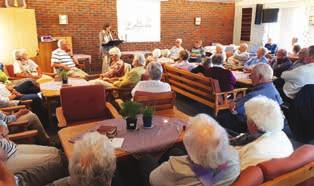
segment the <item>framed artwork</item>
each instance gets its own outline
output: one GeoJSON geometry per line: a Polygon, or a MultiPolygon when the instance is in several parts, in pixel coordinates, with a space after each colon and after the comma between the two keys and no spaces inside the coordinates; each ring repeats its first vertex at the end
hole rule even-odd
{"type": "Polygon", "coordinates": [[[27,4],[26,6],[26,1],[24,0],[5,0],[5,4],[7,8],[26,8],[27,4]]]}

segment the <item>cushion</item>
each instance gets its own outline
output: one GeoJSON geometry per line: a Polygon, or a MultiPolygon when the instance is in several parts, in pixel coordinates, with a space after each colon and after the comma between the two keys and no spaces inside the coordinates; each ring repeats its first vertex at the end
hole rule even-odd
{"type": "Polygon", "coordinates": [[[83,120],[86,120],[105,117],[106,114],[105,109],[105,91],[103,85],[90,85],[86,86],[80,86],[68,87],[62,88],[60,93],[61,97],[61,104],[63,111],[65,117],[67,122],[71,122],[83,120]]]}
{"type": "Polygon", "coordinates": [[[232,185],[233,186],[254,186],[262,184],[264,179],[263,176],[262,170],[258,167],[256,166],[250,166],[243,170],[238,178],[232,185]]]}
{"type": "Polygon", "coordinates": [[[261,169],[263,172],[264,177],[265,181],[268,181],[280,176],[284,174],[302,167],[307,164],[313,161],[314,161],[314,145],[304,145],[299,148],[290,156],[286,158],[278,158],[274,159],[258,164],[258,165],[261,169]]]}

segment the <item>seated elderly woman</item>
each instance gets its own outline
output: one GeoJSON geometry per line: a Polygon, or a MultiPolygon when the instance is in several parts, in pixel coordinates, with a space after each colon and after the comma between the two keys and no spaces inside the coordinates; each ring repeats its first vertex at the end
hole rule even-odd
{"type": "Polygon", "coordinates": [[[231,60],[232,60],[234,64],[239,65],[244,65],[246,61],[248,61],[250,57],[250,56],[247,50],[248,50],[248,45],[245,43],[241,43],[239,47],[235,52],[231,58],[231,60]]]}
{"type": "Polygon", "coordinates": [[[217,54],[219,54],[223,56],[223,62],[225,62],[227,58],[226,55],[225,49],[223,45],[219,43],[217,44],[216,45],[215,49],[210,57],[211,58],[217,54]]]}
{"type": "Polygon", "coordinates": [[[147,66],[146,71],[149,77],[149,80],[143,81],[138,82],[132,91],[132,96],[134,96],[137,91],[145,92],[158,93],[163,92],[167,92],[171,91],[171,88],[169,84],[164,82],[159,81],[162,79],[163,69],[160,63],[156,62],[152,62],[147,66]]]}
{"type": "Polygon", "coordinates": [[[104,86],[106,88],[133,88],[141,79],[141,78],[145,71],[144,67],[145,63],[145,58],[143,54],[135,54],[134,56],[133,63],[132,61],[133,68],[123,76],[122,77],[118,79],[114,78],[103,80],[100,79],[89,81],[91,84],[100,84],[104,86]]]}
{"type": "MultiPolygon", "coordinates": [[[[36,142],[41,145],[46,145],[50,144],[50,138],[46,132],[41,122],[37,116],[33,113],[30,111],[26,109],[22,109],[17,112],[11,115],[7,115],[0,111],[0,125],[4,125],[6,126],[11,123],[14,122],[27,122],[27,129],[33,130],[32,129],[39,131],[38,132],[38,134],[35,139],[36,139],[36,142]]],[[[14,128],[13,131],[11,131],[9,132],[14,132],[14,128]]]]}
{"type": "Polygon", "coordinates": [[[189,53],[185,50],[181,50],[179,53],[179,57],[177,62],[171,65],[173,66],[180,69],[190,71],[194,68],[195,68],[195,65],[194,65],[188,61],[189,57],[189,53]]]}
{"type": "Polygon", "coordinates": [[[160,64],[167,63],[165,64],[169,63],[173,63],[175,61],[168,56],[170,56],[170,52],[169,49],[164,49],[162,50],[161,51],[161,57],[158,62],[162,63],[160,64]]]}
{"type": "Polygon", "coordinates": [[[159,60],[161,56],[161,50],[159,49],[154,49],[152,52],[152,56],[154,60],[154,61],[159,62],[159,60]]]}
{"type": "Polygon", "coordinates": [[[258,96],[251,99],[245,103],[245,110],[247,118],[247,124],[249,132],[257,138],[254,141],[238,149],[240,157],[241,170],[243,170],[249,166],[256,165],[261,162],[269,160],[273,158],[283,158],[289,156],[293,151],[293,147],[289,139],[286,134],[282,131],[284,126],[284,117],[281,111],[280,107],[278,103],[264,96],[258,96]]]}
{"type": "Polygon", "coordinates": [[[14,66],[14,73],[17,77],[24,78],[30,78],[36,80],[37,83],[40,83],[52,80],[53,78],[47,75],[42,74],[42,73],[39,67],[35,62],[30,59],[29,58],[27,53],[25,49],[20,49],[15,51],[15,60],[13,64],[14,66]]]}
{"type": "Polygon", "coordinates": [[[174,45],[170,50],[170,58],[174,60],[177,60],[179,57],[179,53],[182,49],[183,50],[185,49],[181,46],[183,41],[181,40],[183,39],[176,39],[175,43],[175,47],[174,45]]]}
{"type": "Polygon", "coordinates": [[[5,162],[8,169],[14,174],[17,185],[45,185],[55,180],[66,176],[66,170],[59,150],[54,147],[50,147],[37,145],[18,145],[8,139],[7,140],[8,128],[4,125],[0,125],[0,159],[5,162]]]}
{"type": "Polygon", "coordinates": [[[298,59],[294,62],[293,63],[289,70],[292,70],[297,68],[301,66],[306,64],[305,59],[307,55],[308,57],[308,48],[303,48],[299,51],[298,55],[298,59]]]}
{"type": "Polygon", "coordinates": [[[85,134],[81,140],[77,141],[74,145],[73,154],[70,160],[69,165],[69,170],[70,176],[56,181],[50,185],[57,186],[88,186],[86,185],[95,186],[106,186],[115,185],[115,181],[111,179],[114,177],[114,173],[116,169],[116,159],[114,149],[110,143],[109,139],[105,136],[101,135],[97,132],[85,134]]]}
{"type": "Polygon", "coordinates": [[[107,71],[100,75],[100,79],[111,78],[119,78],[121,77],[127,72],[131,69],[131,67],[130,65],[123,62],[124,61],[120,59],[121,55],[121,52],[119,48],[115,47],[109,50],[110,62],[110,66],[107,71]]]}
{"type": "Polygon", "coordinates": [[[220,86],[220,90],[223,92],[230,91],[234,89],[236,84],[236,80],[234,76],[231,71],[224,68],[223,65],[223,56],[220,54],[216,54],[216,55],[212,57],[212,61],[213,67],[209,68],[208,71],[208,77],[218,80],[220,86]]]}
{"type": "Polygon", "coordinates": [[[256,65],[262,63],[267,64],[268,62],[267,58],[265,56],[267,53],[267,49],[263,47],[262,47],[258,49],[256,53],[257,56],[255,57],[250,58],[247,62],[245,62],[244,66],[246,71],[251,71],[252,68],[256,65]]]}
{"type": "Polygon", "coordinates": [[[78,63],[77,59],[73,58],[70,53],[70,51],[69,44],[65,42],[67,41],[61,39],[61,40],[58,41],[58,48],[52,52],[51,61],[52,65],[51,66],[55,69],[57,73],[61,72],[63,70],[68,71],[69,76],[74,77],[85,78],[88,74],[86,73],[82,70],[76,67],[78,64],[78,63]]]}
{"type": "Polygon", "coordinates": [[[192,118],[183,138],[183,142],[188,155],[182,156],[170,156],[169,160],[163,163],[150,173],[149,179],[152,186],[171,185],[230,185],[237,178],[240,173],[240,166],[239,157],[237,151],[231,146],[229,144],[228,136],[225,130],[211,117],[205,114],[200,114],[192,118]]]}
{"type": "Polygon", "coordinates": [[[298,55],[301,50],[301,46],[299,44],[295,44],[292,49],[292,50],[293,51],[288,53],[289,57],[294,58],[298,58],[298,55]]]}
{"type": "Polygon", "coordinates": [[[211,68],[211,59],[209,58],[204,58],[206,59],[202,62],[196,67],[191,70],[192,73],[199,74],[209,77],[209,68],[211,68]]]}

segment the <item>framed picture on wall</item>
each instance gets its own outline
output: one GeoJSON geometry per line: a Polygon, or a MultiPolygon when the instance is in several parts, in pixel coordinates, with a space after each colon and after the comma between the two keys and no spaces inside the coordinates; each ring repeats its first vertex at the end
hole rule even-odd
{"type": "Polygon", "coordinates": [[[26,6],[26,1],[24,0],[5,0],[5,4],[7,8],[26,8],[27,4],[26,6]]]}

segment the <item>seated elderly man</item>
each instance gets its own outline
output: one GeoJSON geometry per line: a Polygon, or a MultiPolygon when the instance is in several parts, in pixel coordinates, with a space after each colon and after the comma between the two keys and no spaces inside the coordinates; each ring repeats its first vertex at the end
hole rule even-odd
{"type": "Polygon", "coordinates": [[[314,84],[314,46],[310,46],[308,49],[308,53],[306,55],[305,60],[304,60],[306,64],[292,70],[283,72],[281,76],[281,77],[285,82],[284,86],[283,87],[283,91],[288,98],[293,99],[303,86],[307,85],[308,84],[314,84]]]}
{"type": "Polygon", "coordinates": [[[191,58],[188,60],[191,62],[202,62],[202,58],[205,57],[205,51],[202,45],[202,40],[197,40],[194,44],[194,45],[191,50],[191,58]]]}
{"type": "Polygon", "coordinates": [[[101,79],[95,80],[90,81],[91,84],[100,84],[107,88],[131,88],[135,86],[141,79],[141,78],[145,71],[144,67],[145,63],[145,58],[143,54],[135,54],[134,56],[133,63],[132,61],[133,68],[122,77],[118,79],[112,78],[114,79],[110,79],[102,80],[101,79]]]}
{"type": "Polygon", "coordinates": [[[152,56],[154,60],[154,61],[159,62],[159,60],[161,57],[161,50],[157,48],[152,51],[152,56]]]}
{"type": "Polygon", "coordinates": [[[70,176],[56,181],[50,185],[57,186],[96,186],[115,186],[115,182],[113,178],[116,167],[116,159],[114,149],[110,143],[109,139],[105,136],[101,135],[97,132],[85,134],[81,140],[77,141],[74,145],[73,154],[70,160],[69,165],[69,170],[70,176]]]}
{"type": "Polygon", "coordinates": [[[66,170],[60,154],[59,150],[53,147],[42,146],[36,145],[18,145],[8,139],[7,138],[8,130],[6,126],[0,124],[0,159],[5,162],[8,169],[14,174],[17,185],[45,185],[55,180],[66,176],[66,170]]]}
{"type": "Polygon", "coordinates": [[[249,166],[257,165],[259,163],[269,160],[273,158],[283,158],[289,156],[293,151],[293,147],[289,139],[283,131],[284,123],[284,117],[281,111],[279,104],[275,101],[263,96],[259,96],[249,100],[245,104],[245,110],[247,117],[247,127],[250,133],[256,137],[254,141],[238,149],[240,157],[241,169],[242,171],[249,166]]]}
{"type": "Polygon", "coordinates": [[[282,73],[283,72],[290,69],[292,63],[288,57],[287,52],[285,49],[279,49],[276,54],[276,56],[270,63],[274,71],[274,74],[276,77],[280,77],[282,73]]]}
{"type": "Polygon", "coordinates": [[[275,87],[272,81],[273,75],[273,71],[269,64],[257,64],[253,69],[250,77],[252,81],[253,87],[249,93],[235,102],[230,102],[230,108],[231,112],[224,112],[219,115],[218,118],[219,123],[224,127],[237,132],[247,132],[246,117],[244,108],[244,104],[249,100],[255,97],[260,95],[265,96],[275,101],[280,105],[283,103],[282,99],[279,93],[275,87]]]}
{"type": "Polygon", "coordinates": [[[175,47],[174,45],[170,50],[170,58],[174,60],[177,60],[179,57],[179,53],[182,49],[183,50],[185,49],[181,46],[182,44],[182,39],[176,39],[175,43],[175,47]]]}
{"type": "Polygon", "coordinates": [[[305,59],[307,55],[308,57],[308,48],[302,48],[298,54],[298,60],[297,60],[294,62],[293,63],[289,70],[292,70],[306,64],[305,59]]]}
{"type": "Polygon", "coordinates": [[[189,53],[185,50],[181,50],[179,53],[179,57],[176,63],[172,64],[172,66],[173,66],[180,69],[190,71],[196,66],[194,65],[188,61],[189,57],[189,53]]]}
{"type": "Polygon", "coordinates": [[[63,70],[68,71],[69,76],[74,77],[85,78],[88,74],[76,67],[78,65],[78,61],[75,59],[69,54],[70,50],[68,45],[65,40],[62,40],[62,39],[58,41],[58,49],[54,50],[52,53],[51,61],[52,63],[52,67],[55,68],[57,73],[58,73],[63,70]]]}
{"type": "Polygon", "coordinates": [[[29,58],[27,53],[25,49],[20,49],[15,52],[15,60],[13,64],[14,66],[14,73],[17,77],[24,78],[30,78],[36,80],[37,83],[40,83],[52,80],[53,78],[47,75],[42,74],[42,73],[39,67],[35,62],[30,59],[29,58]]]}
{"type": "MultiPolygon", "coordinates": [[[[0,125],[5,125],[6,127],[8,123],[9,124],[13,122],[28,122],[27,129],[33,129],[38,131],[38,135],[36,138],[37,143],[41,145],[46,145],[50,144],[50,139],[48,135],[42,125],[38,117],[33,113],[26,109],[22,109],[12,115],[7,115],[0,111],[0,125]]],[[[14,128],[13,131],[11,132],[14,132],[14,128]]]]}
{"type": "Polygon", "coordinates": [[[150,173],[149,179],[152,186],[175,185],[230,185],[237,178],[240,173],[240,166],[239,157],[237,151],[231,146],[229,144],[228,136],[225,130],[211,117],[205,114],[200,114],[192,118],[183,138],[183,142],[187,152],[187,155],[183,156],[170,156],[169,160],[163,163],[150,173]]]}
{"type": "Polygon", "coordinates": [[[250,70],[256,65],[262,63],[267,64],[268,62],[266,57],[265,56],[267,53],[267,49],[263,47],[262,47],[258,49],[256,53],[257,56],[255,57],[250,58],[244,65],[244,66],[246,70],[250,70]]]}
{"type": "Polygon", "coordinates": [[[223,56],[223,62],[225,62],[227,58],[226,55],[225,49],[223,45],[219,43],[217,44],[216,45],[215,49],[210,57],[211,58],[217,54],[219,54],[223,56]]]}
{"type": "Polygon", "coordinates": [[[244,65],[246,61],[248,61],[250,57],[249,53],[247,52],[248,48],[248,45],[245,43],[241,43],[238,49],[239,50],[236,50],[231,59],[234,63],[235,64],[240,65],[244,65]]]}
{"type": "Polygon", "coordinates": [[[264,47],[271,53],[269,54],[274,54],[272,55],[276,54],[277,50],[278,49],[277,44],[273,43],[272,38],[268,38],[268,40],[264,47]]]}
{"type": "Polygon", "coordinates": [[[209,68],[208,71],[208,77],[218,80],[220,86],[220,90],[223,92],[230,91],[234,89],[236,84],[236,80],[233,74],[230,70],[225,69],[223,66],[223,56],[220,54],[216,54],[216,55],[212,57],[212,61],[213,67],[209,68]]]}
{"type": "Polygon", "coordinates": [[[100,75],[100,79],[113,78],[119,78],[121,77],[131,69],[131,66],[123,61],[122,59],[121,61],[121,52],[119,48],[115,47],[109,50],[110,61],[110,65],[107,71],[100,75]]]}
{"type": "Polygon", "coordinates": [[[137,91],[146,92],[156,93],[165,92],[170,92],[171,90],[170,84],[163,82],[160,81],[162,77],[163,71],[163,69],[160,63],[156,62],[152,62],[147,66],[146,71],[149,77],[149,80],[143,81],[138,82],[132,91],[132,96],[134,96],[137,91]]]}

